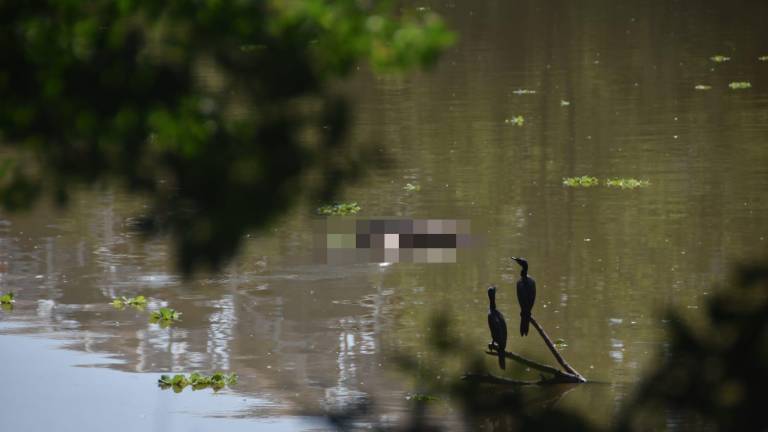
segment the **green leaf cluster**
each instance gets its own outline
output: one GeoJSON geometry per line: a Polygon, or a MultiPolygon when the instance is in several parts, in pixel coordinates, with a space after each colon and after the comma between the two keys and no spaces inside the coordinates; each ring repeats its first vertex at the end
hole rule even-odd
{"type": "Polygon", "coordinates": [[[147,302],[146,298],[141,295],[129,298],[122,295],[120,298],[115,298],[111,303],[114,308],[118,309],[122,309],[127,306],[131,306],[141,310],[146,306],[147,302]]]}
{"type": "Polygon", "coordinates": [[[709,58],[709,59],[714,62],[717,63],[723,63],[727,62],[731,60],[731,58],[723,55],[715,55],[709,58]]]}
{"type": "Polygon", "coordinates": [[[768,55],[766,55],[758,57],[758,60],[764,62],[768,61],[768,55]]]}
{"type": "Polygon", "coordinates": [[[731,90],[748,89],[752,87],[752,86],[750,82],[740,81],[742,82],[733,82],[729,83],[729,88],[733,89],[731,90]]]}
{"type": "Polygon", "coordinates": [[[520,115],[518,115],[511,118],[507,119],[504,120],[505,123],[512,124],[516,126],[520,127],[524,125],[525,121],[524,117],[520,115]]]}
{"type": "Polygon", "coordinates": [[[605,183],[607,187],[617,187],[623,189],[632,189],[649,186],[650,182],[646,180],[640,180],[632,178],[614,178],[610,179],[607,179],[605,183]]]}
{"type": "Polygon", "coordinates": [[[182,313],[174,309],[166,307],[163,307],[156,311],[153,311],[150,315],[150,323],[157,323],[164,327],[169,325],[174,322],[181,320],[182,313]]]}
{"type": "Polygon", "coordinates": [[[696,90],[704,91],[713,89],[712,88],[712,86],[710,85],[699,84],[694,87],[695,91],[696,90]]]}
{"type": "Polygon", "coordinates": [[[348,203],[340,203],[325,205],[322,206],[317,209],[317,213],[321,215],[354,215],[358,213],[361,209],[357,202],[350,202],[348,203]]]}
{"type": "Polygon", "coordinates": [[[421,190],[421,186],[417,184],[414,184],[408,183],[402,188],[405,190],[410,192],[415,191],[419,191],[421,190]]]}
{"type": "Polygon", "coordinates": [[[212,375],[208,376],[196,372],[189,375],[188,377],[183,374],[177,374],[173,376],[166,375],[162,375],[158,381],[158,386],[163,389],[172,388],[177,393],[181,392],[185,387],[189,386],[194,390],[198,390],[206,388],[211,388],[216,391],[228,386],[234,386],[237,382],[237,375],[234,373],[228,374],[221,372],[217,372],[212,375]]]}
{"type": "Polygon", "coordinates": [[[0,304],[6,305],[10,305],[14,303],[15,302],[14,297],[14,293],[10,292],[5,294],[0,295],[0,304]]]}
{"type": "Polygon", "coordinates": [[[599,184],[599,180],[595,177],[585,175],[577,177],[571,177],[563,178],[563,184],[570,187],[590,187],[595,186],[599,184]]]}
{"type": "MultiPolygon", "coordinates": [[[[604,181],[604,185],[608,187],[616,187],[624,189],[634,189],[640,187],[645,187],[650,185],[650,182],[646,180],[640,180],[632,178],[609,178],[604,181]]],[[[563,178],[563,185],[570,187],[590,187],[599,185],[600,183],[598,178],[584,175],[586,176],[563,178]]]]}

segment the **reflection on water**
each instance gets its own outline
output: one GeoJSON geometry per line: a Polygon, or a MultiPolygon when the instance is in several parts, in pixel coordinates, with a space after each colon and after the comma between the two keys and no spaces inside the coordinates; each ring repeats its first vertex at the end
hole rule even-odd
{"type": "MultiPolygon", "coordinates": [[[[95,399],[116,397],[125,384],[137,400],[147,399],[143,411],[159,426],[165,413],[199,409],[203,416],[275,418],[269,429],[314,427],[303,423],[280,423],[284,415],[335,407],[373,394],[388,416],[401,413],[408,384],[389,368],[386,354],[396,348],[422,353],[427,333],[423,326],[431,310],[450,308],[460,338],[477,342],[479,351],[487,339],[485,286],[497,282],[500,309],[513,318],[517,307],[512,287],[519,271],[507,257],[525,255],[540,288],[534,312],[553,337],[566,340],[565,355],[576,369],[605,385],[577,387],[557,402],[582,411],[597,422],[606,422],[662,345],[664,307],[678,307],[695,315],[698,305],[734,262],[765,253],[768,224],[765,192],[768,181],[768,64],[755,60],[768,52],[768,3],[744,2],[742,9],[708,2],[595,2],[451,2],[432,5],[451,20],[463,39],[431,75],[373,78],[363,72],[346,86],[359,109],[351,141],[379,146],[399,162],[346,189],[345,196],[360,203],[363,217],[466,218],[486,243],[458,256],[456,264],[417,264],[326,266],[312,264],[312,217],[298,210],[268,234],[249,237],[243,256],[221,275],[206,275],[187,282],[175,275],[167,246],[159,240],[143,241],[128,229],[129,218],[141,212],[141,204],[118,191],[83,191],[67,213],[43,206],[23,215],[0,214],[0,291],[17,293],[15,310],[0,312],[3,357],[18,345],[42,360],[34,364],[13,356],[14,374],[31,374],[51,363],[87,382],[102,379],[111,384],[99,393],[53,393],[48,403],[92,405],[110,411],[95,399]],[[159,372],[236,371],[241,381],[222,398],[202,392],[171,395],[153,387],[159,372]],[[139,295],[149,298],[148,311],[167,305],[183,312],[182,322],[165,329],[149,323],[147,313],[130,308],[117,311],[108,304],[113,297],[139,295]],[[563,188],[561,178],[578,175],[647,178],[652,186],[636,190],[563,188]],[[61,339],[67,348],[100,355],[59,362],[60,350],[46,339],[61,339]],[[728,81],[751,81],[752,89],[736,92],[727,88],[728,81]],[[83,363],[105,366],[113,371],[93,372],[68,366],[83,363]],[[730,63],[714,64],[708,57],[720,53],[733,57],[730,63]],[[526,118],[522,127],[503,121],[518,115],[526,118]],[[42,340],[8,335],[28,333],[43,335],[42,340]],[[693,90],[696,83],[714,86],[707,92],[693,90]],[[406,183],[420,184],[420,191],[403,190],[406,183]],[[175,408],[195,400],[196,408],[175,408]]],[[[543,360],[550,356],[536,339],[511,337],[509,347],[543,360]]],[[[31,400],[40,388],[14,387],[13,400],[31,400]]],[[[209,424],[195,416],[184,425],[209,424]]],[[[0,406],[11,400],[10,392],[2,392],[0,406]]]]}

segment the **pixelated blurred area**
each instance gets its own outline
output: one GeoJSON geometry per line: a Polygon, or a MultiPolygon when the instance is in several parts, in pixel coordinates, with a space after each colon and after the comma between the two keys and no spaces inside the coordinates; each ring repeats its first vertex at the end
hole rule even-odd
{"type": "Polygon", "coordinates": [[[317,221],[315,229],[315,245],[314,254],[315,262],[327,264],[380,263],[455,263],[457,259],[457,249],[469,247],[474,243],[471,234],[471,224],[469,220],[438,219],[366,219],[328,218],[317,221]]]}

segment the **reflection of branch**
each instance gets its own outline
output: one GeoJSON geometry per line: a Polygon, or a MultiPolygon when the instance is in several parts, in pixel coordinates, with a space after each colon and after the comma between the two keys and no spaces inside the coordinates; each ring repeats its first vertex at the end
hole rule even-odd
{"type": "Polygon", "coordinates": [[[586,379],[568,364],[560,354],[546,333],[536,320],[531,315],[530,321],[538,331],[547,346],[560,365],[570,374],[579,378],[579,382],[586,382],[586,379]]]}
{"type": "MultiPolygon", "coordinates": [[[[474,381],[499,384],[516,385],[544,384],[563,383],[585,383],[587,380],[565,361],[556,348],[549,337],[537,321],[531,316],[530,321],[537,330],[545,343],[557,361],[562,367],[564,371],[551,366],[536,362],[511,352],[505,351],[505,357],[513,360],[530,368],[553,375],[552,379],[543,379],[537,382],[524,381],[520,381],[497,377],[489,374],[482,375],[474,374],[467,374],[462,378],[474,381]]],[[[489,344],[489,349],[486,354],[494,356],[498,356],[495,344],[489,344]]]]}

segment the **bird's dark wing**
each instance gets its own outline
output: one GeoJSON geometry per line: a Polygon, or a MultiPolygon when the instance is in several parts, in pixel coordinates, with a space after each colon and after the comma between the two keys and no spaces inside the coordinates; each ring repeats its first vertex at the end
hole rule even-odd
{"type": "Polygon", "coordinates": [[[491,334],[493,341],[497,343],[502,350],[503,350],[506,345],[507,335],[507,330],[505,321],[502,314],[496,310],[492,311],[488,314],[488,323],[491,334]]]}
{"type": "Polygon", "coordinates": [[[530,302],[531,308],[535,302],[536,294],[536,283],[534,279],[530,277],[528,277],[528,281],[530,293],[530,302]]]}

